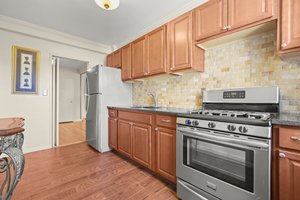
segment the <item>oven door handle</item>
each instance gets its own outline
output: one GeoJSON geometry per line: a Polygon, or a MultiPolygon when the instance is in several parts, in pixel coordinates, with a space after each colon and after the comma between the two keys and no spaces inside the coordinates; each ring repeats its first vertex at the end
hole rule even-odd
{"type": "Polygon", "coordinates": [[[269,144],[261,142],[249,141],[237,139],[227,138],[222,137],[213,135],[209,135],[204,133],[198,132],[197,133],[190,131],[182,130],[178,130],[181,132],[189,134],[197,137],[198,138],[203,139],[207,139],[211,141],[216,142],[220,141],[225,142],[229,144],[231,143],[232,144],[240,145],[244,146],[248,146],[252,147],[261,148],[265,149],[269,147],[269,144]]]}
{"type": "Polygon", "coordinates": [[[178,185],[179,184],[187,190],[199,198],[199,200],[208,200],[208,199],[199,194],[184,184],[182,181],[178,180],[177,181],[178,185]]]}

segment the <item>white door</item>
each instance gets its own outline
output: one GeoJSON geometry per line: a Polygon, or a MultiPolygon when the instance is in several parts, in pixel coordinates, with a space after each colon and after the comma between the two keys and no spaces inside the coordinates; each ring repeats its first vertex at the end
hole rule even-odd
{"type": "Polygon", "coordinates": [[[59,95],[59,122],[65,122],[74,121],[73,116],[74,116],[73,112],[74,112],[75,88],[75,83],[74,79],[64,78],[60,80],[59,95]]]}

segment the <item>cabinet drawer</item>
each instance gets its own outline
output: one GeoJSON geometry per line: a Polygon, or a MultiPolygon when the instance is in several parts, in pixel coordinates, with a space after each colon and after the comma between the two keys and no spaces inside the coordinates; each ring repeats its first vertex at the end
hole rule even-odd
{"type": "Polygon", "coordinates": [[[280,128],[279,131],[279,146],[285,148],[293,149],[296,150],[300,150],[300,129],[284,128],[280,128]]]}
{"type": "Polygon", "coordinates": [[[126,111],[119,110],[118,114],[119,118],[124,119],[129,121],[138,122],[146,124],[152,124],[152,115],[147,113],[130,112],[126,111]]]}
{"type": "Polygon", "coordinates": [[[109,114],[109,117],[115,118],[119,115],[117,115],[117,110],[110,109],[108,110],[109,114]]]}
{"type": "Polygon", "coordinates": [[[165,127],[173,129],[176,129],[176,116],[162,115],[156,115],[156,125],[158,126],[165,127]]]}

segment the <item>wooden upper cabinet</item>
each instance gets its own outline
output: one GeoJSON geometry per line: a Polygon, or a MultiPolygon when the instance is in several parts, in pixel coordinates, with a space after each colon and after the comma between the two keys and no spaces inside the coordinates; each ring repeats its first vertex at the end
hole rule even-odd
{"type": "Polygon", "coordinates": [[[275,0],[227,0],[228,2],[228,21],[227,25],[229,30],[237,28],[266,19],[266,18],[270,18],[274,15],[273,8],[273,1],[275,0]]]}
{"type": "Polygon", "coordinates": [[[107,54],[106,61],[106,65],[110,67],[113,67],[112,58],[113,60],[113,54],[109,54],[108,56],[107,54]]]}
{"type": "Polygon", "coordinates": [[[147,38],[148,37],[144,36],[131,43],[132,45],[132,58],[131,63],[132,68],[131,73],[132,71],[132,78],[139,78],[149,74],[148,70],[147,61],[147,38]]]}
{"type": "Polygon", "coordinates": [[[166,66],[166,26],[163,26],[147,34],[148,48],[148,59],[147,57],[148,63],[148,69],[149,75],[151,75],[163,73],[167,71],[166,66]]]}
{"type": "MultiPolygon", "coordinates": [[[[200,40],[205,38],[219,34],[223,32],[227,31],[227,0],[211,0],[206,3],[202,5],[195,9],[194,10],[194,18],[195,38],[196,40],[200,40]]],[[[243,1],[249,1],[247,0],[240,0],[243,1]]]]}
{"type": "Polygon", "coordinates": [[[149,168],[150,168],[151,162],[151,126],[149,125],[134,123],[132,129],[132,158],[143,165],[149,168]]]}
{"type": "Polygon", "coordinates": [[[156,143],[157,149],[156,147],[157,159],[157,173],[158,173],[162,176],[175,183],[176,181],[176,130],[168,129],[159,127],[157,128],[156,129],[156,143]]]}
{"type": "Polygon", "coordinates": [[[300,151],[299,153],[295,153],[287,151],[280,150],[279,153],[280,156],[279,161],[279,200],[299,200],[300,198],[300,192],[299,188],[300,182],[300,151]]]}
{"type": "Polygon", "coordinates": [[[131,139],[132,131],[132,127],[133,123],[128,121],[122,120],[118,120],[118,150],[124,154],[130,157],[131,157],[132,153],[131,139]]]}
{"type": "Polygon", "coordinates": [[[113,53],[112,63],[114,68],[115,67],[119,67],[117,68],[121,67],[121,49],[118,50],[113,53]]]}
{"type": "Polygon", "coordinates": [[[199,71],[202,71],[204,66],[204,51],[201,49],[195,46],[193,36],[193,17],[192,12],[188,12],[172,21],[168,25],[168,65],[171,72],[186,69],[193,68],[199,71]]]}
{"type": "Polygon", "coordinates": [[[300,51],[300,1],[298,0],[280,0],[281,14],[280,12],[279,21],[279,34],[278,32],[279,40],[279,50],[285,51],[287,50],[291,50],[291,52],[294,48],[295,50],[300,51]]]}
{"type": "Polygon", "coordinates": [[[131,78],[131,44],[128,45],[122,48],[122,53],[121,55],[122,59],[121,63],[122,61],[122,79],[123,81],[130,80],[131,78]]]}

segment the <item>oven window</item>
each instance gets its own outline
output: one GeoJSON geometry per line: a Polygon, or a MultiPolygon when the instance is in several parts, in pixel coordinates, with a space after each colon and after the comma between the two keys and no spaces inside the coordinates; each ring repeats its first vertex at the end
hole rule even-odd
{"type": "Polygon", "coordinates": [[[253,165],[254,155],[253,151],[246,149],[234,147],[228,145],[206,141],[185,136],[184,137],[183,161],[185,165],[209,175],[248,191],[253,192],[253,177],[254,175],[253,170],[253,165]]]}

